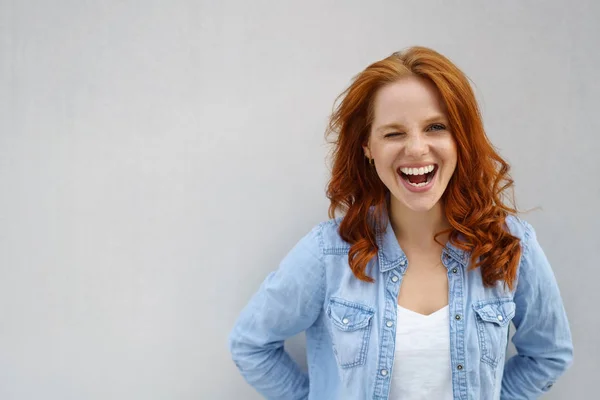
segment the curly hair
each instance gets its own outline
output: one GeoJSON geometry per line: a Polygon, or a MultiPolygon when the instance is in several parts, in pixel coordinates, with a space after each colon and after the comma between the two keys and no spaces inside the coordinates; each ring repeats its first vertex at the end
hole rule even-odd
{"type": "Polygon", "coordinates": [[[446,106],[451,131],[457,145],[457,163],[456,168],[441,199],[446,217],[452,228],[434,234],[434,241],[440,235],[448,233],[450,241],[456,246],[471,253],[470,269],[480,268],[484,284],[491,287],[501,280],[512,290],[514,286],[521,250],[519,239],[508,232],[505,220],[508,215],[517,213],[514,198],[513,181],[509,174],[509,166],[496,151],[485,134],[481,115],[473,91],[465,74],[447,58],[432,49],[415,46],[376,62],[354,77],[348,88],[337,97],[325,135],[326,139],[333,136],[332,169],[326,192],[330,201],[329,217],[334,218],[337,210],[344,214],[338,230],[341,237],[351,245],[348,260],[353,273],[358,279],[368,282],[375,281],[365,273],[368,262],[377,254],[378,248],[375,238],[387,226],[389,190],[379,178],[374,168],[370,168],[362,150],[368,139],[373,121],[373,106],[375,94],[383,86],[410,75],[415,75],[428,80],[434,84],[446,106]],[[509,187],[512,207],[506,204],[506,191],[509,187]]]}

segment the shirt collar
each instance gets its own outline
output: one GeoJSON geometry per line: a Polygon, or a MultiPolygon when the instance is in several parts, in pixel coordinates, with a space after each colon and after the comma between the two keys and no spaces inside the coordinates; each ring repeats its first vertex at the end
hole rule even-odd
{"type": "MultiPolygon", "coordinates": [[[[390,218],[388,216],[386,230],[382,233],[377,234],[379,268],[381,272],[385,272],[395,268],[399,268],[401,273],[404,273],[408,264],[407,257],[397,241],[395,233],[392,227],[390,218]]],[[[442,251],[442,256],[447,262],[450,257],[464,267],[468,265],[470,256],[470,252],[461,249],[449,241],[442,251]]]]}

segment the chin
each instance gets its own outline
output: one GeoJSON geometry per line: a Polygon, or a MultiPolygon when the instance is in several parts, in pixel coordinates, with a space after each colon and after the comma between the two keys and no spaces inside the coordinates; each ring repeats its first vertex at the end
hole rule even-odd
{"type": "Polygon", "coordinates": [[[414,212],[421,213],[425,213],[430,211],[436,207],[439,203],[440,199],[436,198],[435,200],[423,199],[417,199],[419,200],[412,199],[408,199],[403,196],[401,197],[393,196],[395,201],[400,205],[400,208],[414,212]]]}
{"type": "Polygon", "coordinates": [[[425,213],[423,212],[428,212],[434,208],[434,206],[438,203],[428,204],[409,204],[405,203],[405,207],[406,207],[410,210],[416,212],[420,212],[425,213]]]}

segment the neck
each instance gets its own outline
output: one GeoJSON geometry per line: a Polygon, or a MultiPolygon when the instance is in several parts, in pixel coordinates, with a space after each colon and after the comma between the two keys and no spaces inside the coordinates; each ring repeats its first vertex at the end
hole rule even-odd
{"type": "MultiPolygon", "coordinates": [[[[445,216],[443,206],[440,200],[433,208],[427,211],[419,212],[407,209],[393,198],[390,205],[390,219],[392,227],[399,242],[404,247],[416,249],[423,249],[439,246],[433,238],[436,233],[451,227],[445,216]]],[[[448,233],[438,237],[438,241],[445,243],[448,239],[448,233]]]]}

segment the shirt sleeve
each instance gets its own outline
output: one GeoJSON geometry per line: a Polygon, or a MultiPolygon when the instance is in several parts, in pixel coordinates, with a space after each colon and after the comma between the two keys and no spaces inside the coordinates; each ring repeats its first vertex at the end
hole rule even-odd
{"type": "Polygon", "coordinates": [[[277,270],[269,274],[239,316],[229,337],[229,348],[234,362],[247,382],[268,399],[307,399],[309,390],[308,376],[284,349],[284,340],[305,330],[313,324],[321,312],[324,300],[324,272],[320,225],[317,225],[294,246],[281,262],[277,270]]]}
{"type": "Polygon", "coordinates": [[[513,319],[516,330],[512,340],[518,352],[506,362],[502,381],[501,400],[536,399],[551,388],[554,383],[573,362],[573,347],[570,327],[556,280],[548,260],[539,244],[533,227],[525,221],[521,221],[525,226],[522,255],[516,292],[514,298],[516,305],[516,313],[513,319]]]}

